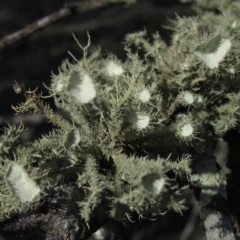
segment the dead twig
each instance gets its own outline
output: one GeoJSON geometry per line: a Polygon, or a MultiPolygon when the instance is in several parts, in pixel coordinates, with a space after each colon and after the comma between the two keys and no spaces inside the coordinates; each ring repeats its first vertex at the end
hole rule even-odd
{"type": "Polygon", "coordinates": [[[11,34],[6,36],[0,40],[0,50],[4,49],[4,48],[17,42],[27,37],[45,27],[64,18],[72,14],[71,10],[68,8],[63,8],[35,22],[29,25],[28,25],[22,29],[11,34]]]}
{"type": "Polygon", "coordinates": [[[74,13],[84,12],[104,7],[111,3],[109,0],[88,0],[90,1],[86,1],[79,3],[73,3],[65,4],[64,8],[61,9],[51,14],[28,25],[22,29],[11,34],[6,36],[0,40],[0,51],[6,47],[11,45],[21,40],[46,27],[71,15],[76,14],[74,13]]]}

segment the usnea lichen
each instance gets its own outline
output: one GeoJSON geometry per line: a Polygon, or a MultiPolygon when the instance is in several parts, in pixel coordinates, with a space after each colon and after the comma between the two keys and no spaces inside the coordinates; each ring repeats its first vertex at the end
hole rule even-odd
{"type": "Polygon", "coordinates": [[[112,55],[103,59],[99,51],[91,52],[83,47],[84,57],[75,63],[64,61],[58,74],[53,74],[49,94],[54,97],[55,105],[66,112],[64,116],[57,115],[41,102],[41,96],[34,92],[25,91],[26,102],[14,108],[17,112],[40,111],[54,124],[59,127],[35,142],[23,147],[16,140],[21,131],[10,127],[3,135],[0,143],[1,171],[0,205],[3,212],[2,217],[21,208],[22,203],[30,205],[37,195],[44,194],[43,188],[51,184],[59,184],[63,181],[72,182],[78,186],[76,196],[82,196],[76,199],[81,217],[88,223],[93,215],[98,213],[98,209],[103,209],[107,216],[118,219],[136,215],[143,217],[151,217],[172,209],[180,213],[185,208],[183,190],[193,182],[201,182],[202,192],[200,200],[203,205],[208,204],[213,194],[223,193],[226,185],[225,175],[220,175],[213,158],[209,164],[211,171],[205,166],[192,164],[199,167],[192,172],[191,162],[195,163],[194,156],[207,146],[210,136],[219,137],[238,125],[240,100],[239,82],[233,80],[238,72],[240,59],[239,44],[235,39],[236,35],[229,27],[233,24],[230,20],[211,28],[208,32],[204,32],[204,22],[196,18],[177,18],[169,28],[174,32],[170,47],[163,41],[158,33],[153,34],[150,40],[146,39],[146,31],[129,34],[125,39],[126,61],[122,62],[112,55]],[[26,186],[32,190],[30,196],[26,190],[26,186]],[[137,48],[140,54],[133,51],[137,48]],[[230,74],[232,79],[226,79],[230,74]],[[39,178],[44,172],[44,178],[39,178]],[[10,154],[14,153],[15,159],[10,154]]]}

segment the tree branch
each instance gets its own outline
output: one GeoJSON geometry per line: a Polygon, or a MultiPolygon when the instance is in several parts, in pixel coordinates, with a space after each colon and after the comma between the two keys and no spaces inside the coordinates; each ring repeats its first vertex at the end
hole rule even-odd
{"type": "Polygon", "coordinates": [[[54,185],[44,188],[44,193],[40,200],[31,204],[31,207],[21,212],[21,214],[16,213],[11,215],[10,219],[6,218],[0,222],[0,239],[22,240],[29,239],[63,240],[68,239],[75,239],[84,240],[88,238],[89,236],[103,225],[107,223],[107,219],[100,221],[96,221],[90,222],[91,229],[88,229],[84,221],[80,217],[78,213],[80,212],[78,205],[76,204],[76,200],[79,196],[79,191],[77,186],[73,184],[65,184],[61,185],[54,185]]]}
{"type": "Polygon", "coordinates": [[[233,227],[229,217],[226,216],[219,212],[215,212],[215,213],[210,214],[205,218],[204,222],[204,226],[207,240],[217,240],[221,239],[230,240],[236,240],[235,235],[234,237],[233,227]]]}
{"type": "Polygon", "coordinates": [[[228,209],[228,205],[226,201],[222,196],[218,195],[214,195],[211,200],[210,204],[206,207],[202,207],[200,215],[203,220],[203,223],[206,235],[206,239],[209,240],[217,240],[221,239],[228,240],[236,240],[236,237],[235,237],[233,225],[229,216],[228,209]]]}
{"type": "Polygon", "coordinates": [[[59,10],[28,25],[22,29],[11,34],[6,36],[0,40],[0,51],[6,47],[11,45],[21,40],[46,27],[67,17],[76,13],[83,12],[100,8],[104,7],[110,4],[109,0],[90,0],[85,2],[79,3],[73,3],[65,4],[64,8],[63,8],[59,10]]]}

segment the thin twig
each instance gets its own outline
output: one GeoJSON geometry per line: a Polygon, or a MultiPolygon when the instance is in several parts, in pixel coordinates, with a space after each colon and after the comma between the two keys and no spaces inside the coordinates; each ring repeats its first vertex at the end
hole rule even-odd
{"type": "Polygon", "coordinates": [[[20,30],[9,35],[8,35],[0,40],[0,50],[1,50],[7,46],[11,45],[14,43],[19,41],[42,29],[47,26],[64,18],[70,15],[71,15],[71,10],[68,8],[64,8],[57,11],[27,26],[20,30]]]}
{"type": "Polygon", "coordinates": [[[75,13],[83,12],[96,9],[107,6],[110,2],[107,0],[90,0],[88,1],[79,3],[65,4],[64,8],[61,9],[43,18],[38,20],[18,31],[6,36],[0,40],[0,51],[6,47],[11,45],[21,40],[46,27],[71,15],[75,13]]]}

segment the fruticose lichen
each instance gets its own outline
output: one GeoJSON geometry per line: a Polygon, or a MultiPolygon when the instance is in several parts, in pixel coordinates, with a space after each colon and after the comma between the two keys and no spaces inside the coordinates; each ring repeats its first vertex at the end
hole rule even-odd
{"type": "Polygon", "coordinates": [[[205,155],[213,155],[214,143],[229,130],[238,126],[240,110],[240,83],[236,77],[239,71],[240,53],[240,44],[236,40],[240,30],[232,30],[232,20],[224,17],[219,24],[205,28],[205,22],[200,18],[177,18],[169,27],[173,32],[172,42],[169,47],[156,32],[148,41],[146,31],[129,34],[125,39],[126,61],[121,61],[111,54],[106,58],[102,58],[100,50],[92,52],[84,47],[84,58],[71,63],[67,60],[63,62],[58,73],[53,75],[49,94],[54,97],[55,104],[60,111],[56,114],[43,101],[40,94],[34,91],[23,91],[27,101],[14,108],[17,112],[40,111],[57,127],[50,133],[32,143],[21,145],[18,140],[23,128],[9,127],[1,137],[0,148],[1,173],[0,200],[1,218],[26,206],[31,208],[31,204],[45,194],[44,190],[48,185],[64,182],[72,182],[77,186],[75,202],[78,204],[80,216],[88,223],[93,216],[103,213],[111,218],[124,219],[137,215],[149,218],[172,209],[180,213],[185,209],[184,190],[197,181],[202,189],[200,201],[203,205],[208,204],[213,194],[221,193],[225,198],[226,175],[220,174],[214,159],[205,155]],[[30,196],[26,192],[27,184],[31,191],[30,196]]]}

